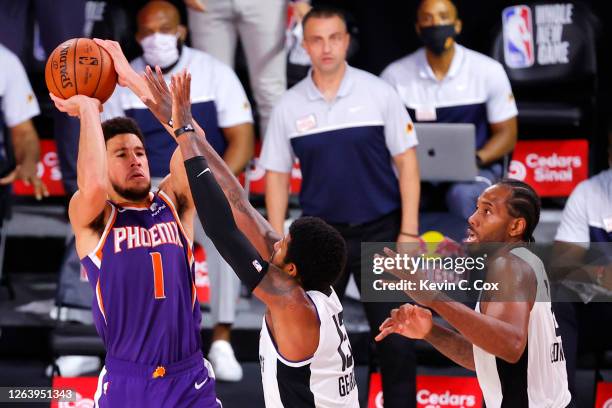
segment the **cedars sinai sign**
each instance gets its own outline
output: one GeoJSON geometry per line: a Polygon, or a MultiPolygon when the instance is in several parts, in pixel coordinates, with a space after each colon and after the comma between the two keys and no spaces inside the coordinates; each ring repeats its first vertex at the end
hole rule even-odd
{"type": "Polygon", "coordinates": [[[509,177],[523,181],[531,185],[541,196],[556,197],[568,196],[578,183],[586,179],[588,175],[588,142],[584,140],[542,140],[540,141],[521,141],[517,142],[509,169],[509,177]]]}

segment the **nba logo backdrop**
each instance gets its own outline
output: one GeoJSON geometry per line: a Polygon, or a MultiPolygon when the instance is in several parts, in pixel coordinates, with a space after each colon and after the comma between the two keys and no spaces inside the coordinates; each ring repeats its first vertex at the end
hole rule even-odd
{"type": "Polygon", "coordinates": [[[535,63],[534,35],[532,15],[530,7],[522,5],[505,8],[502,13],[503,29],[504,57],[506,64],[509,68],[525,68],[530,67],[535,63]]]}

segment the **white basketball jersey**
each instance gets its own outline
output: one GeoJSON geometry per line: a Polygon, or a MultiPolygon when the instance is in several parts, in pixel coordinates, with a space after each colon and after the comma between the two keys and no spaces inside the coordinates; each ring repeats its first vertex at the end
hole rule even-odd
{"type": "MultiPolygon", "coordinates": [[[[536,300],[530,313],[528,328],[528,341],[523,354],[517,363],[511,364],[493,355],[474,345],[473,352],[477,376],[487,408],[525,407],[534,408],[564,408],[570,403],[571,397],[568,387],[566,367],[561,338],[557,331],[558,327],[551,306],[549,284],[543,263],[538,257],[526,248],[514,248],[511,253],[526,262],[533,270],[537,279],[537,289],[536,300]]],[[[475,308],[480,313],[479,302],[475,308]]]]}
{"type": "Polygon", "coordinates": [[[304,361],[289,361],[281,356],[271,335],[264,316],[261,331],[259,353],[265,402],[266,408],[300,408],[304,407],[331,408],[359,408],[358,392],[354,375],[354,363],[351,346],[343,322],[343,308],[334,290],[329,296],[319,291],[307,291],[308,295],[316,307],[320,323],[319,344],[312,358],[304,361]]]}

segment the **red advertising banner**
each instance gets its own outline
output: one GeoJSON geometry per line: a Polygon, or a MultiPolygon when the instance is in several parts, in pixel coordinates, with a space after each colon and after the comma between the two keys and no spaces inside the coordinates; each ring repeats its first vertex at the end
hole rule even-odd
{"type": "MultiPolygon", "coordinates": [[[[457,408],[481,408],[483,404],[482,394],[477,381],[475,377],[424,376],[423,376],[417,376],[417,408],[444,408],[448,407],[457,408]]],[[[368,408],[384,408],[381,377],[379,373],[373,373],[370,378],[370,386],[368,402],[368,408]]]]}
{"type": "MultiPolygon", "coordinates": [[[[259,160],[261,149],[261,144],[258,142],[255,147],[255,157],[248,169],[249,185],[249,190],[251,194],[263,195],[265,192],[265,169],[259,164],[259,160]]],[[[290,182],[290,188],[291,194],[299,194],[301,188],[302,176],[299,163],[295,162],[291,171],[290,182]]],[[[244,175],[240,175],[240,180],[244,186],[244,175]]]]}
{"type": "Polygon", "coordinates": [[[206,259],[206,254],[204,249],[199,243],[195,243],[194,247],[195,269],[195,281],[197,298],[200,303],[209,303],[210,295],[210,284],[208,272],[208,265],[206,259]]]}
{"type": "Polygon", "coordinates": [[[76,401],[70,402],[52,402],[50,406],[53,408],[94,408],[94,397],[98,383],[98,377],[61,377],[55,376],[52,381],[52,387],[55,389],[70,389],[75,391],[77,396],[76,401]]]}
{"type": "MultiPolygon", "coordinates": [[[[37,174],[45,184],[51,196],[63,196],[65,193],[62,182],[62,176],[59,165],[59,161],[57,153],[55,141],[53,140],[40,140],[41,154],[41,160],[38,164],[37,174]]],[[[32,186],[27,186],[20,180],[16,180],[13,185],[13,190],[15,195],[33,195],[33,190],[32,186]]]]}
{"type": "Polygon", "coordinates": [[[588,177],[588,141],[580,139],[574,140],[554,140],[518,141],[515,148],[509,168],[509,177],[523,181],[532,186],[540,196],[549,197],[564,197],[570,194],[576,185],[588,177]]]}
{"type": "Polygon", "coordinates": [[[612,408],[612,382],[599,382],[597,385],[596,397],[595,408],[612,408]]]}

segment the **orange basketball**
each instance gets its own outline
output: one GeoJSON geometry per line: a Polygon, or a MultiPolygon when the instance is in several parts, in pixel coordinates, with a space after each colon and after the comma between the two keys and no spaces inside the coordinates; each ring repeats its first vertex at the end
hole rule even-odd
{"type": "Polygon", "coordinates": [[[58,46],[49,56],[45,69],[45,81],[50,92],[57,96],[65,99],[77,94],[97,98],[102,104],[113,94],[117,81],[117,77],[110,54],[105,50],[97,45],[93,40],[85,38],[74,38],[66,41],[58,46]]]}

